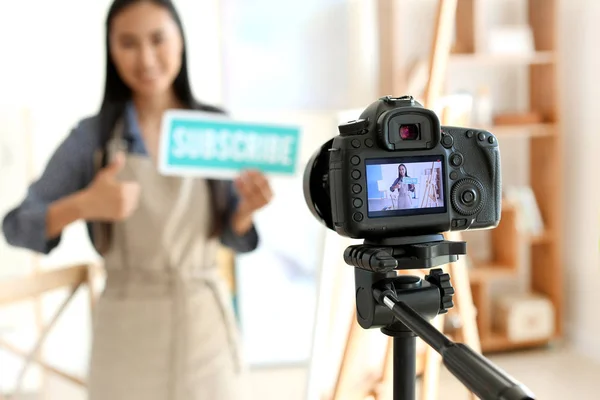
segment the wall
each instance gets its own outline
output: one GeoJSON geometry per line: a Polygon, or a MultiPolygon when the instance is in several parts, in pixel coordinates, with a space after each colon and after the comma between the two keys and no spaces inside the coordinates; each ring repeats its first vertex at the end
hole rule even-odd
{"type": "Polygon", "coordinates": [[[336,110],[357,107],[362,108],[372,101],[375,92],[377,59],[374,0],[297,0],[284,2],[276,0],[261,0],[249,2],[240,0],[223,0],[224,37],[225,99],[230,110],[268,110],[272,111],[303,110],[336,110]]]}
{"type": "Polygon", "coordinates": [[[597,52],[596,38],[600,37],[600,26],[597,22],[600,17],[600,2],[594,0],[580,1],[560,0],[560,16],[561,32],[559,39],[562,50],[561,94],[563,106],[563,119],[566,136],[564,147],[566,176],[569,181],[569,189],[562,193],[567,210],[565,214],[564,255],[568,317],[566,327],[576,347],[583,353],[600,361],[600,338],[597,333],[600,329],[597,306],[600,302],[600,292],[597,286],[600,281],[599,240],[600,212],[600,186],[596,176],[599,169],[598,101],[600,94],[600,80],[597,75],[600,70],[600,57],[597,52]]]}
{"type": "MultiPolygon", "coordinates": [[[[377,63],[375,39],[374,1],[334,0],[296,0],[292,1],[260,0],[252,2],[241,0],[223,0],[222,5],[223,12],[224,96],[227,108],[234,116],[246,119],[285,121],[302,126],[303,168],[310,155],[327,139],[337,134],[337,110],[365,106],[373,100],[376,77],[374,73],[377,63]]],[[[275,192],[273,205],[256,216],[257,227],[262,238],[260,247],[254,253],[237,257],[236,264],[240,319],[247,344],[247,360],[253,365],[306,364],[310,356],[316,292],[315,271],[321,251],[321,226],[309,213],[302,194],[302,169],[293,181],[271,181],[275,192]],[[271,307],[271,313],[260,315],[259,309],[263,306],[265,293],[260,283],[268,278],[273,287],[268,296],[277,297],[277,290],[294,299],[285,304],[285,310],[279,311],[276,304],[271,307]],[[278,341],[277,330],[270,329],[271,325],[286,325],[286,313],[301,327],[289,337],[296,345],[291,348],[283,341],[278,341]],[[294,227],[303,240],[293,241],[276,233],[282,225],[294,227]],[[299,209],[294,215],[289,215],[289,209],[299,209]],[[294,262],[286,262],[283,255],[294,262]],[[272,315],[282,315],[273,320],[272,315]]]]}

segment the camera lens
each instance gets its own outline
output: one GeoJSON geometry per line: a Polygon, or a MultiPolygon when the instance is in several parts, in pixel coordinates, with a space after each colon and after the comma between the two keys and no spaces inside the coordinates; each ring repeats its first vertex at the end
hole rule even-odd
{"type": "Polygon", "coordinates": [[[417,124],[408,124],[406,125],[400,125],[399,132],[399,134],[402,140],[415,140],[419,138],[419,129],[417,124]]]}

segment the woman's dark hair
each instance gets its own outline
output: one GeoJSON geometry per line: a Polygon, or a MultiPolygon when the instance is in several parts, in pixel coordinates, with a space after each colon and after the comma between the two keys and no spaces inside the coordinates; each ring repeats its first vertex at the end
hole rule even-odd
{"type": "Polygon", "coordinates": [[[404,167],[405,171],[405,176],[403,177],[409,177],[407,168],[404,164],[400,164],[398,167],[398,178],[400,178],[401,182],[403,178],[400,174],[400,167],[404,167]]]}
{"type": "MultiPolygon", "coordinates": [[[[185,35],[180,17],[171,0],[114,0],[108,11],[105,28],[106,73],[104,94],[100,110],[101,132],[101,143],[103,150],[101,161],[101,166],[106,166],[108,154],[107,146],[112,136],[113,130],[118,120],[123,116],[127,102],[132,99],[132,92],[120,76],[111,57],[110,44],[110,36],[113,20],[121,12],[131,5],[142,2],[149,2],[162,7],[168,11],[178,27],[182,39],[183,45],[181,68],[173,83],[173,87],[175,94],[182,103],[189,108],[210,112],[223,113],[222,109],[197,102],[192,92],[188,74],[185,35]]],[[[227,204],[226,198],[227,192],[224,182],[209,180],[213,221],[211,228],[211,237],[217,236],[222,230],[227,204]]]]}
{"type": "Polygon", "coordinates": [[[198,105],[193,96],[190,86],[187,65],[187,56],[185,42],[185,37],[181,20],[171,0],[114,0],[108,12],[106,23],[106,76],[104,97],[102,104],[102,108],[109,107],[115,104],[119,104],[127,102],[131,97],[131,90],[120,77],[110,55],[110,45],[109,40],[113,20],[119,13],[131,5],[142,2],[149,2],[160,6],[168,11],[178,27],[184,44],[182,56],[182,67],[173,84],[174,91],[179,100],[190,107],[194,107],[198,105]]]}

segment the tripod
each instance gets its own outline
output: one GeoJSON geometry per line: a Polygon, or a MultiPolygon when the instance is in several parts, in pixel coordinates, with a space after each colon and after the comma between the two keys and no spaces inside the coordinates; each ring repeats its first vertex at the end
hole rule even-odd
{"type": "Polygon", "coordinates": [[[393,337],[393,400],[415,400],[416,362],[416,339],[417,335],[442,356],[443,363],[453,375],[482,400],[534,400],[533,394],[524,386],[464,344],[454,343],[428,322],[436,316],[447,312],[453,305],[452,297],[454,293],[449,274],[438,268],[432,269],[424,280],[417,276],[397,275],[396,270],[405,269],[428,269],[456,261],[459,255],[466,255],[466,243],[445,241],[443,235],[425,235],[421,236],[387,239],[376,242],[365,240],[363,245],[349,246],[344,253],[344,261],[355,268],[356,312],[358,323],[364,329],[380,328],[383,334],[393,337]]]}

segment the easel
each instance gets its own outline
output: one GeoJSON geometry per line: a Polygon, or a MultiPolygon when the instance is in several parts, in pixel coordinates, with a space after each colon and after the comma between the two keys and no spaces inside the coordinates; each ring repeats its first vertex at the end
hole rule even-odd
{"type": "MultiPolygon", "coordinates": [[[[392,340],[388,338],[382,374],[378,377],[372,376],[364,377],[363,382],[355,382],[350,373],[352,365],[360,360],[352,360],[360,346],[361,329],[357,323],[354,311],[333,393],[332,400],[348,400],[350,395],[355,399],[367,399],[381,400],[390,398],[393,374],[393,352],[392,340]]],[[[429,75],[423,105],[431,108],[441,94],[451,46],[452,30],[454,26],[457,4],[457,0],[439,0],[437,12],[437,20],[429,66],[429,75]]],[[[480,353],[481,349],[468,272],[465,260],[462,256],[458,261],[445,266],[452,277],[452,283],[456,291],[454,298],[455,307],[453,311],[459,315],[462,323],[459,333],[463,342],[480,353]]],[[[421,399],[426,400],[439,399],[439,378],[441,367],[441,357],[432,349],[427,347],[424,357],[417,360],[417,371],[423,370],[421,392],[421,399]]],[[[438,330],[443,331],[445,317],[441,315],[431,322],[438,330]]],[[[457,232],[451,232],[445,235],[447,240],[460,241],[462,235],[457,232]]],[[[471,393],[470,398],[476,398],[471,393]]],[[[442,120],[443,125],[447,121],[442,120]]],[[[409,271],[413,274],[417,271],[409,271]]]]}
{"type": "Polygon", "coordinates": [[[420,208],[429,207],[437,207],[437,173],[435,169],[435,164],[436,163],[432,162],[431,170],[431,174],[427,178],[425,189],[420,208]]]}
{"type": "Polygon", "coordinates": [[[33,299],[37,299],[44,294],[58,289],[69,288],[69,293],[49,322],[41,331],[38,339],[32,350],[25,351],[0,338],[0,347],[5,349],[25,359],[25,363],[20,372],[14,394],[10,398],[18,399],[21,391],[24,378],[29,367],[34,362],[41,366],[45,372],[50,372],[80,386],[86,386],[86,382],[82,379],[50,365],[42,359],[39,353],[47,336],[80,287],[84,285],[88,285],[90,304],[90,310],[93,310],[98,294],[94,288],[94,282],[101,267],[94,265],[78,265],[45,272],[37,272],[28,277],[11,279],[0,282],[0,306],[11,304],[33,299]]]}

